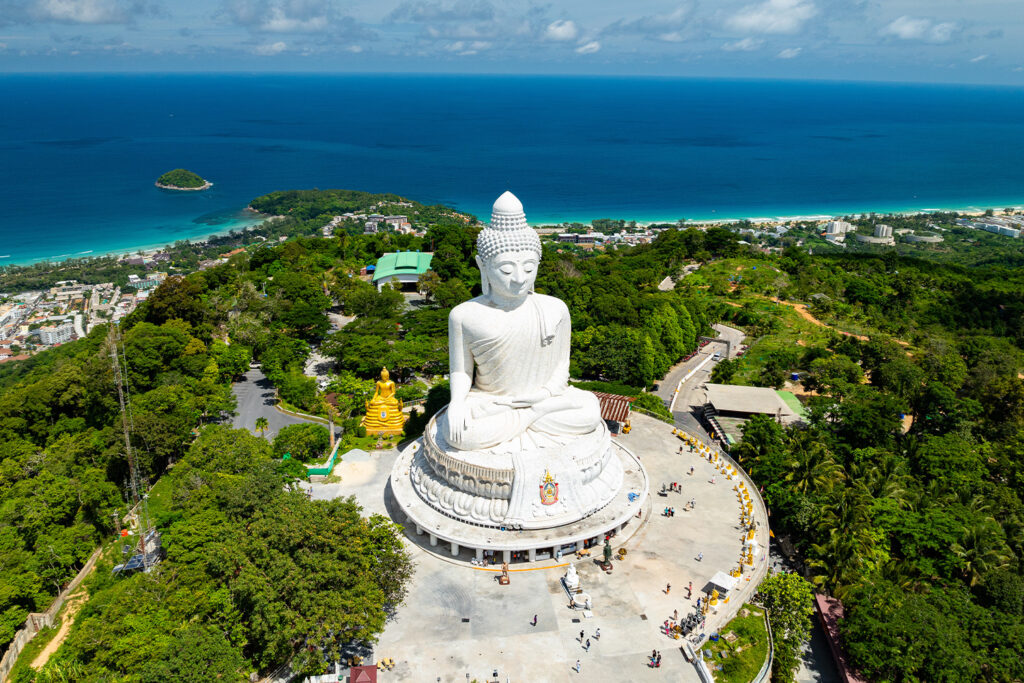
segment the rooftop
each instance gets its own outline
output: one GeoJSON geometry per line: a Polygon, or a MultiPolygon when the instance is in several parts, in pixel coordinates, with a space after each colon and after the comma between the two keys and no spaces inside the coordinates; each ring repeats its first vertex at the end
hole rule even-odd
{"type": "Polygon", "coordinates": [[[424,273],[429,269],[433,254],[421,252],[384,253],[378,260],[374,275],[374,281],[393,276],[414,274],[419,275],[424,273]]]}
{"type": "Polygon", "coordinates": [[[708,401],[717,411],[777,415],[784,417],[795,418],[800,415],[774,389],[768,388],[726,385],[710,383],[706,385],[708,401]]]}

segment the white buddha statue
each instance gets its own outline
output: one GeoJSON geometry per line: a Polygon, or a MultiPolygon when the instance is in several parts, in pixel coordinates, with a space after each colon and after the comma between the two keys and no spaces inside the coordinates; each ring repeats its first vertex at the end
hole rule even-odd
{"type": "Polygon", "coordinates": [[[421,497],[445,513],[481,524],[519,528],[541,528],[575,521],[605,506],[622,485],[623,467],[612,449],[609,431],[601,418],[599,400],[591,393],[568,386],[571,327],[569,311],[561,300],[533,292],[542,251],[537,233],[527,225],[520,201],[507,191],[494,204],[491,224],[481,231],[477,243],[477,264],[481,272],[483,294],[454,308],[449,317],[451,403],[431,420],[424,433],[423,448],[410,474],[421,497]]]}
{"type": "Polygon", "coordinates": [[[451,401],[447,411],[447,442],[462,450],[475,450],[497,446],[529,431],[557,436],[580,435],[592,432],[601,426],[600,407],[595,395],[568,386],[571,327],[569,310],[562,300],[533,292],[542,249],[536,232],[527,226],[520,201],[507,191],[495,202],[492,224],[478,235],[476,262],[481,272],[483,294],[454,308],[449,316],[449,338],[451,401]]]}

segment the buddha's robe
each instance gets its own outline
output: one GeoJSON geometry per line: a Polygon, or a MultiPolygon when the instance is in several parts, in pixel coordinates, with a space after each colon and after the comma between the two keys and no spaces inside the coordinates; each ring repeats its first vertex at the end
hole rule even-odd
{"type": "Polygon", "coordinates": [[[502,444],[526,432],[538,432],[557,437],[588,434],[600,425],[600,405],[594,394],[568,386],[571,327],[569,311],[560,299],[531,293],[524,304],[511,311],[503,311],[474,300],[460,306],[481,308],[467,312],[487,321],[486,334],[466,337],[475,370],[474,381],[466,400],[470,418],[459,443],[450,444],[465,451],[488,448],[502,444]],[[544,388],[553,396],[536,407],[517,408],[498,404],[503,401],[531,394],[544,388]]]}

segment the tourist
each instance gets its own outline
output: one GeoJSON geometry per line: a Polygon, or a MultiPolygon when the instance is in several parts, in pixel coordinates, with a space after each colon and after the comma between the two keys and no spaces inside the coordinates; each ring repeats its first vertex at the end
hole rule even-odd
{"type": "Polygon", "coordinates": [[[660,653],[659,653],[656,659],[655,667],[660,669],[661,661],[662,657],[660,653]]]}
{"type": "Polygon", "coordinates": [[[689,475],[691,475],[691,477],[694,473],[694,468],[692,465],[689,471],[689,475]]]}
{"type": "Polygon", "coordinates": [[[691,498],[690,505],[691,509],[695,509],[695,498],[691,498]]]}
{"type": "Polygon", "coordinates": [[[584,639],[585,634],[584,630],[581,630],[580,632],[579,641],[582,643],[584,639]]]}
{"type": "Polygon", "coordinates": [[[703,553],[701,552],[699,552],[697,558],[696,556],[696,560],[699,562],[702,561],[703,557],[703,553]]]}
{"type": "Polygon", "coordinates": [[[691,580],[688,584],[687,591],[688,589],[688,594],[687,599],[691,599],[692,597],[692,582],[691,580]]]}
{"type": "Polygon", "coordinates": [[[666,588],[664,591],[666,595],[670,593],[671,585],[667,583],[666,588]]]}
{"type": "Polygon", "coordinates": [[[538,616],[536,613],[533,617],[532,624],[533,626],[537,626],[538,616]]]}
{"type": "Polygon", "coordinates": [[[600,639],[600,628],[597,628],[593,636],[595,640],[600,639]]]}
{"type": "Polygon", "coordinates": [[[577,659],[574,667],[576,672],[580,674],[581,663],[579,659],[577,659]]]}
{"type": "Polygon", "coordinates": [[[587,639],[585,643],[584,649],[588,653],[591,645],[591,643],[590,639],[587,639]]]}
{"type": "Polygon", "coordinates": [[[673,614],[672,621],[674,622],[678,621],[678,611],[674,609],[673,614]]]}
{"type": "Polygon", "coordinates": [[[712,476],[711,480],[710,481],[711,484],[715,484],[715,476],[712,476]]]}

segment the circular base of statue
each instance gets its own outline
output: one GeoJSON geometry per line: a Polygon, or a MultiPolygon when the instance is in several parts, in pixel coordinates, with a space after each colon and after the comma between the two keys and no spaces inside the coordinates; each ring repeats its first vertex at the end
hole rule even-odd
{"type": "Polygon", "coordinates": [[[422,451],[411,473],[413,484],[422,500],[444,513],[479,525],[533,529],[561,526],[585,517],[606,506],[622,487],[624,469],[612,450],[610,433],[603,421],[590,433],[579,435],[554,435],[531,429],[497,446],[473,450],[457,449],[447,442],[447,409],[443,409],[427,424],[422,441],[422,451]]]}
{"type": "MultiPolygon", "coordinates": [[[[470,518],[453,513],[451,505],[440,505],[422,495],[423,486],[416,483],[433,472],[426,455],[426,440],[426,436],[406,446],[400,453],[391,473],[390,483],[396,507],[415,527],[416,533],[429,535],[431,547],[446,541],[452,555],[458,555],[461,549],[475,549],[480,559],[484,551],[501,552],[527,552],[530,560],[554,556],[557,552],[567,553],[602,541],[606,534],[620,530],[630,523],[642,523],[637,517],[648,495],[649,483],[646,473],[638,458],[624,446],[615,440],[608,446],[609,459],[616,464],[609,466],[621,474],[618,487],[602,506],[581,517],[563,523],[534,528],[512,524],[483,524],[470,518]]],[[[457,493],[454,489],[440,497],[454,499],[457,493]]],[[[538,484],[534,491],[539,500],[542,493],[538,484]]],[[[564,495],[559,485],[559,499],[564,495]]]]}

